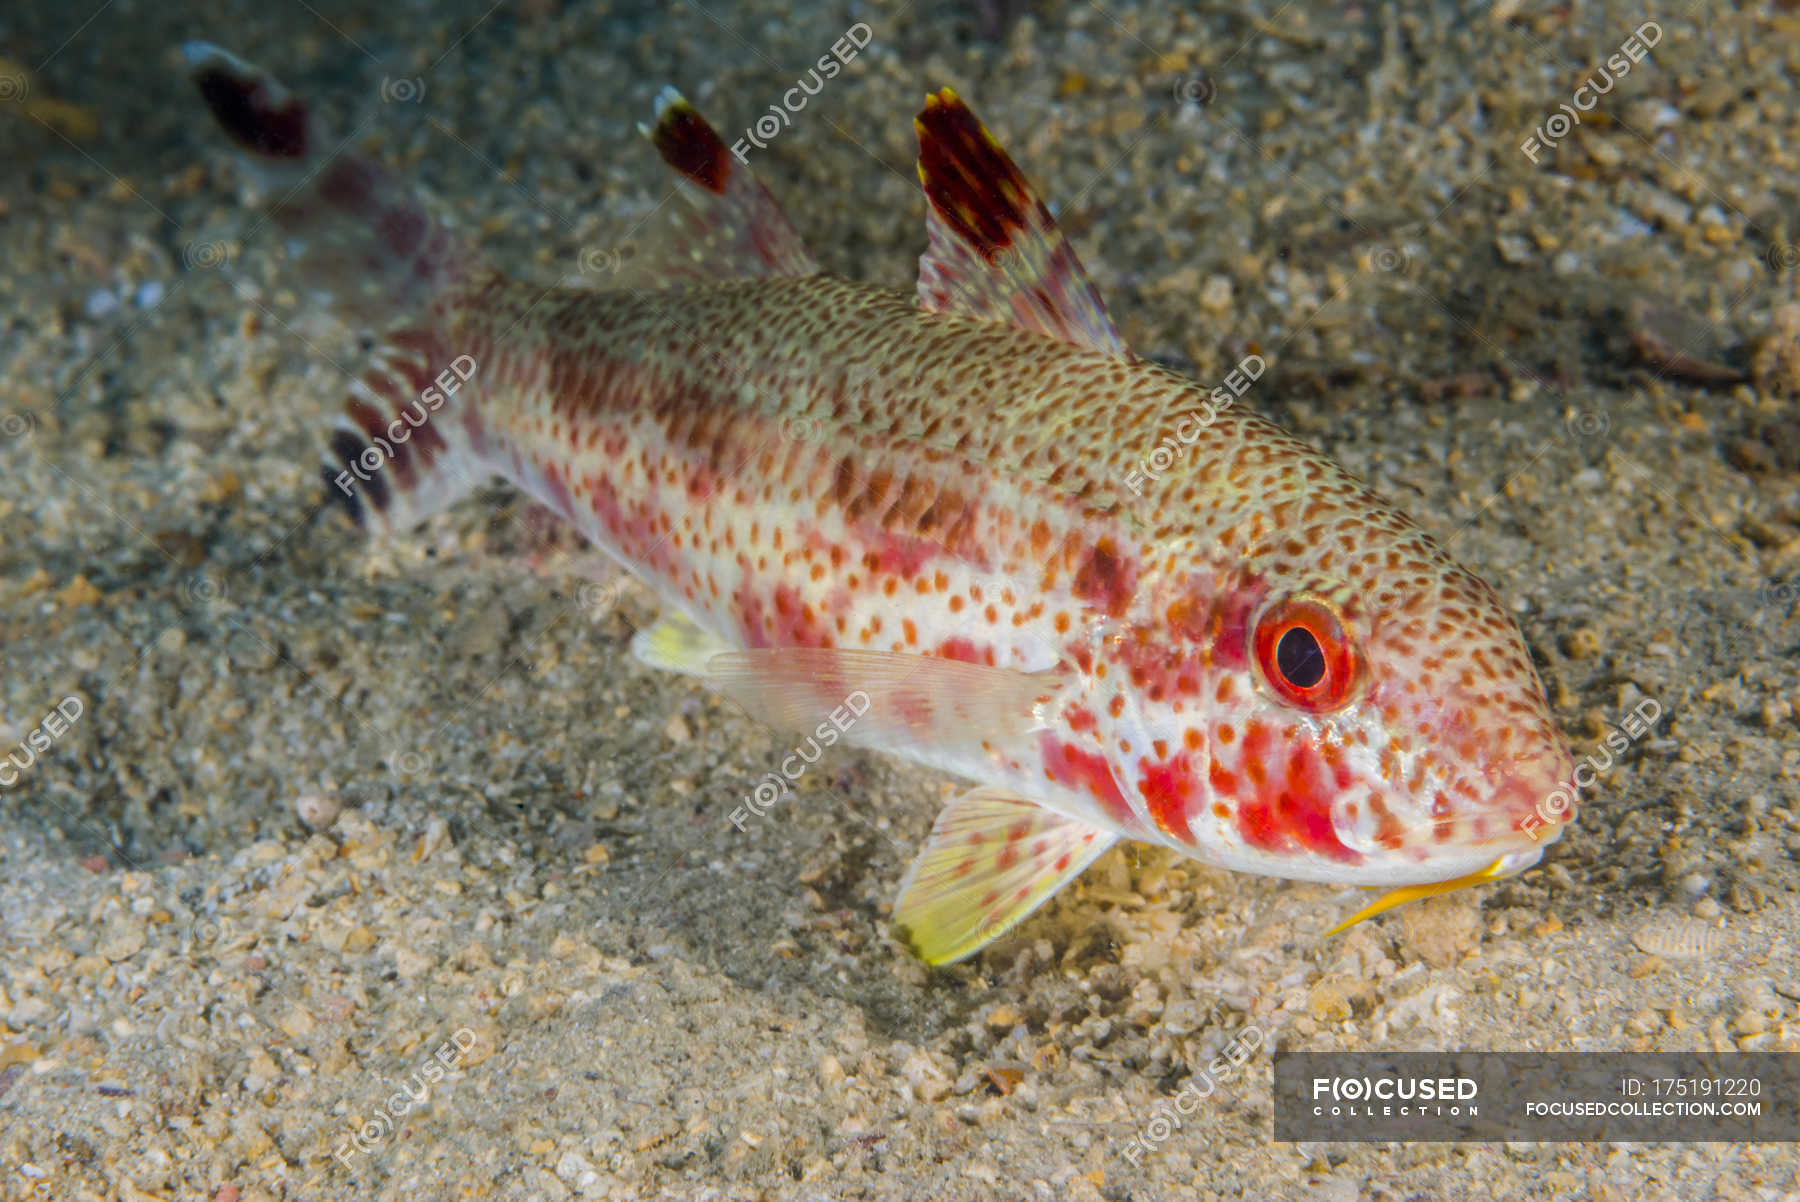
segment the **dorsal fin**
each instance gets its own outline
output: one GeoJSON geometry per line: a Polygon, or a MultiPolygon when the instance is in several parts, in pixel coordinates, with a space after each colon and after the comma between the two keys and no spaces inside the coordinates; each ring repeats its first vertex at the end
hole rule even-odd
{"type": "Polygon", "coordinates": [[[928,247],[920,262],[919,303],[926,311],[959,313],[1009,323],[1077,345],[1131,357],[1071,246],[1016,165],[950,88],[929,95],[915,122],[920,144],[919,173],[928,202],[928,247]]]}
{"type": "Polygon", "coordinates": [[[665,261],[655,265],[665,283],[732,278],[810,275],[820,270],[773,197],[709,123],[674,89],[665,87],[657,97],[655,126],[641,127],[667,165],[680,176],[680,189],[688,203],[665,261]]]}

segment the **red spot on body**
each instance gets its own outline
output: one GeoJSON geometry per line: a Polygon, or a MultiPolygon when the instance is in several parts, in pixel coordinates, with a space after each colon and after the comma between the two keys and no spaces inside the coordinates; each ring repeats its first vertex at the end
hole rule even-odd
{"type": "Polygon", "coordinates": [[[1096,727],[1096,719],[1092,712],[1085,708],[1077,707],[1069,712],[1068,721],[1070,728],[1075,731],[1085,733],[1093,731],[1096,727]]]}
{"type": "Polygon", "coordinates": [[[1334,782],[1340,792],[1350,789],[1354,779],[1351,769],[1345,761],[1342,747],[1337,744],[1328,744],[1319,749],[1320,756],[1331,773],[1334,782]]]}
{"type": "Polygon", "coordinates": [[[750,580],[746,579],[734,592],[734,608],[746,649],[760,649],[774,645],[762,600],[750,580]]]}
{"type": "Polygon", "coordinates": [[[1266,591],[1266,586],[1257,580],[1255,588],[1241,588],[1222,597],[1212,613],[1209,644],[1213,664],[1234,671],[1247,671],[1251,623],[1266,591]]]}
{"type": "Polygon", "coordinates": [[[1040,735],[1040,747],[1045,771],[1049,779],[1074,788],[1099,801],[1108,812],[1122,822],[1134,822],[1135,817],[1128,801],[1119,789],[1104,756],[1058,740],[1053,734],[1046,732],[1040,735]]]}
{"type": "Polygon", "coordinates": [[[488,448],[485,425],[475,407],[471,406],[462,411],[462,422],[465,433],[469,440],[471,450],[478,455],[486,455],[488,448]]]}
{"type": "Polygon", "coordinates": [[[1325,761],[1310,743],[1300,743],[1291,750],[1288,767],[1285,814],[1289,828],[1301,846],[1339,860],[1354,860],[1360,858],[1342,843],[1336,832],[1331,815],[1332,802],[1337,792],[1336,783],[1325,761]]]}
{"type": "MultiPolygon", "coordinates": [[[[1166,609],[1165,616],[1169,631],[1176,635],[1178,643],[1207,651],[1210,664],[1232,670],[1245,670],[1248,666],[1247,652],[1251,622],[1268,592],[1268,584],[1260,577],[1236,571],[1221,584],[1196,578],[1189,581],[1183,594],[1166,609]]],[[[1221,678],[1221,701],[1228,700],[1224,692],[1226,678],[1221,678]]]]}
{"type": "Polygon", "coordinates": [[[1270,802],[1257,797],[1244,799],[1238,812],[1237,825],[1239,834],[1247,846],[1266,851],[1281,851],[1287,849],[1287,841],[1278,828],[1273,806],[1270,802]]]}
{"type": "Polygon", "coordinates": [[[1128,672],[1132,686],[1149,702],[1158,703],[1178,697],[1196,695],[1199,688],[1194,649],[1179,642],[1171,642],[1161,630],[1143,626],[1133,626],[1118,645],[1116,652],[1120,663],[1128,672]]]}
{"type": "Polygon", "coordinates": [[[829,646],[810,607],[806,604],[798,589],[787,583],[779,583],[773,589],[773,606],[775,618],[774,646],[829,646]]]}
{"type": "Polygon", "coordinates": [[[1182,754],[1169,760],[1155,762],[1145,759],[1139,762],[1140,775],[1139,788],[1145,799],[1151,816],[1160,830],[1173,837],[1189,843],[1195,842],[1188,820],[1188,808],[1199,792],[1189,756],[1182,754]]]}
{"type": "Polygon", "coordinates": [[[566,518],[573,517],[573,507],[569,493],[555,462],[545,463],[542,471],[545,488],[550,498],[550,507],[566,518]]]}
{"type": "Polygon", "coordinates": [[[944,549],[932,540],[882,531],[870,537],[872,561],[871,565],[875,570],[911,580],[944,549]]]}
{"type": "Polygon", "coordinates": [[[1325,755],[1308,742],[1295,743],[1283,756],[1273,749],[1269,730],[1260,722],[1251,722],[1245,732],[1246,767],[1255,786],[1252,795],[1242,798],[1237,818],[1238,832],[1247,845],[1277,853],[1311,852],[1348,863],[1362,858],[1339,839],[1331,817],[1332,802],[1338,791],[1338,775],[1325,755]]]}
{"type": "Polygon", "coordinates": [[[936,653],[937,657],[974,664],[992,666],[993,658],[991,649],[985,652],[978,648],[969,638],[957,636],[945,640],[940,644],[936,653]]]}
{"type": "Polygon", "coordinates": [[[703,502],[719,492],[723,481],[723,477],[712,462],[705,462],[688,466],[685,488],[690,501],[703,502]]]}
{"type": "Polygon", "coordinates": [[[1383,847],[1390,850],[1396,850],[1403,846],[1405,827],[1388,807],[1382,794],[1374,792],[1369,799],[1370,808],[1377,818],[1376,840],[1383,847]]]}
{"type": "Polygon", "coordinates": [[[1120,616],[1125,612],[1136,586],[1137,574],[1135,564],[1123,558],[1111,538],[1101,538],[1076,572],[1072,587],[1073,593],[1110,616],[1120,616]]]}

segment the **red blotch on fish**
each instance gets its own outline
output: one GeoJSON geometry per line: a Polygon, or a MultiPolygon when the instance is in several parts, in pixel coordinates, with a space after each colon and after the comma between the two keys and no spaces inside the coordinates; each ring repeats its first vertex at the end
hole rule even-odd
{"type": "Polygon", "coordinates": [[[1076,747],[1057,738],[1053,733],[1046,732],[1039,736],[1044,769],[1051,780],[1077,789],[1100,802],[1110,814],[1122,822],[1134,822],[1135,816],[1128,801],[1119,789],[1105,758],[1100,753],[1076,747]]]}
{"type": "Polygon", "coordinates": [[[1145,759],[1139,762],[1140,775],[1139,787],[1151,816],[1160,830],[1169,835],[1189,843],[1195,842],[1188,820],[1188,807],[1191,800],[1199,797],[1199,787],[1194,775],[1190,755],[1183,753],[1165,761],[1155,762],[1145,759]]]}
{"type": "Polygon", "coordinates": [[[1117,616],[1124,614],[1136,589],[1137,571],[1135,563],[1123,557],[1111,539],[1102,537],[1077,570],[1073,585],[1073,593],[1108,615],[1117,616]]]}
{"type": "Polygon", "coordinates": [[[872,546],[873,566],[876,570],[910,580],[944,551],[942,546],[933,540],[884,531],[879,531],[867,536],[872,546]]]}
{"type": "Polygon", "coordinates": [[[971,640],[962,636],[954,636],[943,641],[939,646],[936,653],[938,657],[977,665],[990,666],[994,665],[994,655],[991,647],[985,650],[980,648],[971,640]]]}

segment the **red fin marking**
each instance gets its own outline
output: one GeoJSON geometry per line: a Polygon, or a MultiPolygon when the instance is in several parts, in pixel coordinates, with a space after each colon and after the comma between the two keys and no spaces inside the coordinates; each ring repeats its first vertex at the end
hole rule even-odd
{"type": "Polygon", "coordinates": [[[927,97],[925,108],[914,121],[920,144],[918,170],[928,201],[928,249],[921,259],[918,293],[920,306],[930,312],[953,312],[1010,324],[1076,345],[1131,357],[1068,241],[1019,169],[963,102],[948,88],[927,97]]]}
{"type": "Polygon", "coordinates": [[[376,533],[408,528],[465,495],[483,476],[457,412],[464,408],[457,396],[476,374],[477,364],[470,356],[453,356],[427,332],[409,328],[376,347],[364,375],[350,382],[351,394],[329,444],[331,456],[323,470],[329,496],[344,503],[353,519],[376,533]],[[452,387],[438,387],[430,370],[435,366],[452,387]]]}
{"type": "Polygon", "coordinates": [[[191,43],[184,48],[192,79],[214,118],[236,146],[252,154],[278,197],[273,214],[285,229],[304,236],[298,266],[307,284],[330,291],[336,308],[349,324],[379,328],[409,318],[440,300],[447,286],[466,280],[475,264],[473,252],[457,243],[440,223],[435,221],[409,185],[374,162],[349,151],[334,152],[332,139],[323,136],[306,104],[289,94],[269,73],[209,43],[191,43]]]}
{"type": "Polygon", "coordinates": [[[305,102],[291,95],[270,75],[229,53],[205,43],[190,43],[186,50],[194,82],[218,124],[238,147],[264,158],[302,162],[311,156],[315,139],[311,117],[305,102]]]}
{"type": "Polygon", "coordinates": [[[731,172],[729,149],[712,127],[685,100],[670,105],[663,111],[651,134],[653,144],[666,165],[714,194],[724,195],[731,172]]]}
{"type": "Polygon", "coordinates": [[[660,284],[721,279],[810,275],[820,270],[773,197],[741,161],[733,163],[734,154],[704,117],[674,90],[665,88],[658,97],[655,126],[644,130],[666,164],[682,178],[689,208],[678,225],[674,243],[647,257],[640,270],[653,273],[660,284]]]}
{"type": "MultiPolygon", "coordinates": [[[[949,89],[927,96],[926,107],[914,121],[920,142],[918,172],[931,207],[961,242],[992,264],[1028,226],[1032,205],[1041,210],[1025,177],[973,114],[949,89]]],[[[1043,212],[1042,224],[1049,224],[1048,212],[1043,212]]]]}
{"type": "MultiPolygon", "coordinates": [[[[308,106],[265,71],[214,45],[197,41],[183,47],[192,78],[208,110],[235,146],[250,153],[279,196],[274,216],[284,228],[305,236],[299,263],[302,279],[332,292],[338,311],[349,323],[381,327],[415,319],[439,300],[447,286],[464,278],[473,261],[431,217],[409,188],[369,161],[350,153],[330,154],[330,140],[322,136],[308,106]]],[[[321,467],[327,496],[343,504],[352,519],[376,532],[408,525],[466,492],[479,477],[468,462],[447,463],[445,437],[430,427],[396,417],[420,390],[409,393],[378,351],[375,370],[353,382],[347,417],[329,437],[330,454],[340,462],[321,467]]],[[[429,338],[421,333],[418,345],[392,343],[421,358],[429,338]]],[[[411,382],[406,353],[395,353],[400,372],[411,382]]]]}
{"type": "MultiPolygon", "coordinates": [[[[842,726],[844,741],[858,746],[916,746],[953,756],[989,758],[992,745],[1011,742],[1042,727],[1036,707],[1062,683],[1054,674],[1030,674],[905,653],[804,647],[792,644],[710,656],[704,673],[709,683],[770,725],[809,731],[824,717],[853,698],[862,699],[854,729],[842,726]]],[[[763,625],[806,620],[807,606],[799,594],[779,592],[767,603],[752,595],[741,602],[743,616],[755,624],[737,642],[770,637],[801,638],[805,632],[790,630],[772,636],[763,625]]],[[[820,627],[819,639],[830,639],[829,632],[820,627]]]]}
{"type": "MultiPolygon", "coordinates": [[[[360,400],[353,399],[346,403],[345,410],[350,419],[370,440],[362,445],[367,448],[375,439],[382,439],[387,429],[389,419],[374,407],[360,400]]],[[[398,444],[385,440],[396,486],[401,493],[410,490],[416,482],[410,447],[406,442],[398,444]]],[[[366,384],[370,377],[365,377],[366,384]]]]}
{"type": "Polygon", "coordinates": [[[1041,808],[1002,791],[983,788],[961,796],[941,812],[927,842],[907,874],[893,912],[896,927],[926,962],[941,965],[969,956],[1011,928],[1076,875],[1116,841],[1116,836],[1041,808]]]}

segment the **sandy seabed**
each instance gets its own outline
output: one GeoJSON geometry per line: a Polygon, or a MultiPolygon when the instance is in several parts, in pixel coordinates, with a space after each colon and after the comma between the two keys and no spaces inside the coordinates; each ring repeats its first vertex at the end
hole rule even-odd
{"type": "Polygon", "coordinates": [[[1795,582],[1800,582],[1800,310],[1795,309],[1800,16],[1788,6],[1103,4],[628,7],[532,0],[411,6],[292,3],[228,21],[200,3],[32,3],[0,12],[0,747],[26,741],[60,703],[68,728],[0,793],[0,1197],[76,1199],[782,1199],[1800,1198],[1794,1144],[1291,1144],[1272,1141],[1269,1057],[1279,1049],[1800,1050],[1795,582]],[[1525,877],[1414,906],[1328,939],[1351,891],[1224,874],[1144,848],[1112,852],[1027,924],[964,966],[928,971],[896,942],[885,917],[901,875],[954,783],[865,752],[834,749],[779,808],[737,830],[727,815],[792,744],[691,683],[641,668],[626,645],[655,609],[640,588],[593,590],[589,556],[544,538],[541,518],[500,487],[374,550],[318,502],[317,461],[358,340],[284,279],[281,250],[182,76],[179,43],[205,36],[269,66],[385,162],[417,177],[445,218],[510,270],[548,280],[635,257],[671,185],[633,127],[673,82],[729,132],[752,125],[856,21],[870,44],[755,160],[828,271],[909,289],[923,238],[910,118],[926,90],[948,83],[971,101],[1054,205],[1133,347],[1211,380],[1253,349],[1271,365],[1248,398],[1408,508],[1514,604],[1578,757],[1645,699],[1663,711],[1655,730],[1602,772],[1578,825],[1525,877]],[[1646,19],[1660,41],[1573,129],[1548,123],[1646,19]],[[1256,1052],[1160,1140],[1141,1137],[1223,1047],[1254,1030],[1256,1052]]]}

